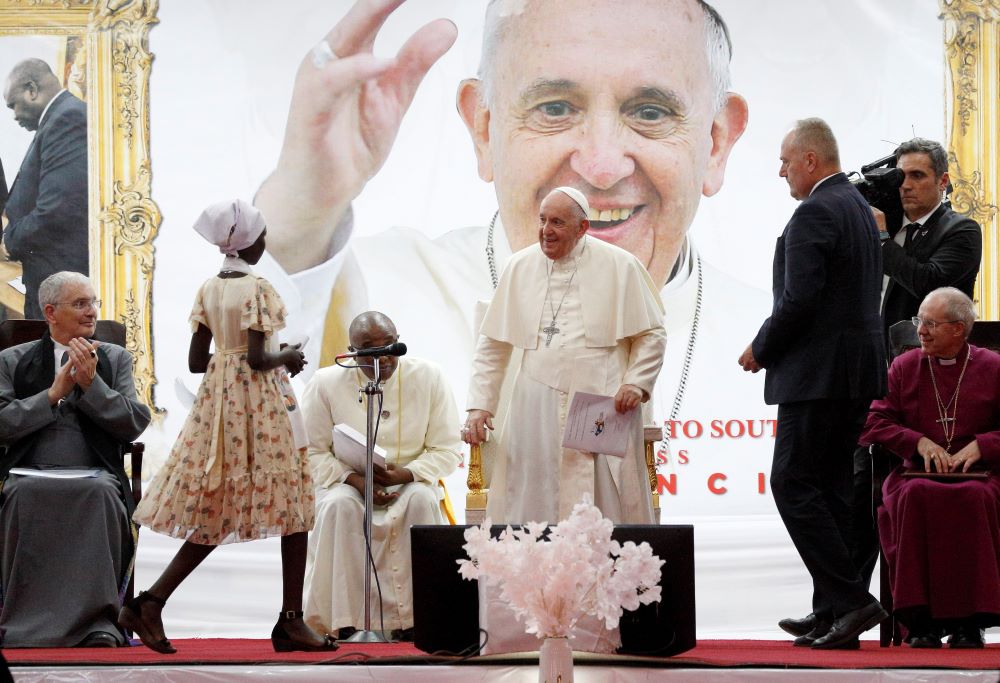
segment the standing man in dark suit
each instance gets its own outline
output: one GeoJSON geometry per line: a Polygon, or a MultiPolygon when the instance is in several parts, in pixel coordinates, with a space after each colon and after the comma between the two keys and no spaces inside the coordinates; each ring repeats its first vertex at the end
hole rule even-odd
{"type": "Polygon", "coordinates": [[[38,301],[38,286],[47,276],[60,271],[89,272],[87,127],[86,104],[61,87],[60,81],[44,61],[32,58],[18,63],[8,76],[3,95],[17,122],[27,130],[36,132],[11,189],[3,215],[3,241],[11,258],[21,262],[25,289],[25,318],[43,318],[38,301]]]}
{"type": "Polygon", "coordinates": [[[919,137],[904,143],[896,150],[897,166],[904,174],[904,181],[899,191],[903,209],[901,219],[894,225],[885,225],[885,216],[876,211],[876,219],[882,229],[887,229],[891,237],[883,242],[882,254],[885,279],[882,312],[885,329],[895,323],[916,316],[921,302],[932,290],[948,286],[957,288],[971,298],[980,266],[982,249],[981,227],[972,219],[955,212],[942,201],[949,183],[947,153],[939,143],[919,137]]]}
{"type": "Polygon", "coordinates": [[[738,361],[747,372],[766,368],[765,402],[779,405],[771,484],[778,511],[813,580],[813,613],[803,619],[786,619],[778,625],[798,636],[796,644],[826,649],[858,647],[858,635],[888,616],[863,583],[850,552],[850,507],[852,500],[853,452],[871,400],[886,392],[886,362],[879,311],[879,299],[882,270],[878,233],[872,211],[841,170],[837,143],[827,123],[813,117],[798,122],[781,143],[781,176],[786,178],[793,197],[801,201],[776,245],[773,270],[773,312],[738,361]]]}

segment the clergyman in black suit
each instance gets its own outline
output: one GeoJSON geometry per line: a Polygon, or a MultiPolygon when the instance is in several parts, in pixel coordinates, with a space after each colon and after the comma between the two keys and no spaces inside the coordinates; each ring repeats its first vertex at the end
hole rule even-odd
{"type": "MultiPolygon", "coordinates": [[[[942,201],[949,182],[947,153],[939,143],[921,138],[915,138],[904,143],[896,150],[897,166],[904,174],[904,181],[899,191],[904,213],[894,225],[885,225],[891,237],[882,244],[883,269],[887,279],[882,307],[883,319],[886,330],[893,324],[916,316],[921,302],[932,290],[948,286],[957,288],[971,298],[981,262],[982,246],[982,228],[973,220],[954,211],[942,201]]],[[[884,217],[876,214],[876,220],[883,223],[884,217]]]]}
{"type": "Polygon", "coordinates": [[[3,95],[18,124],[30,131],[36,131],[11,189],[4,212],[3,241],[11,258],[21,262],[25,289],[25,318],[43,318],[38,299],[38,285],[54,272],[71,271],[87,274],[89,269],[87,129],[86,104],[61,87],[59,80],[44,61],[32,58],[16,64],[7,79],[3,95]]]}
{"type": "Polygon", "coordinates": [[[770,482],[778,511],[813,581],[813,612],[803,619],[788,619],[778,624],[798,636],[796,644],[825,649],[858,647],[858,635],[888,616],[864,585],[851,554],[850,512],[852,500],[853,452],[871,400],[886,393],[886,361],[879,310],[882,269],[878,230],[868,204],[842,173],[836,140],[828,125],[819,118],[799,120],[781,143],[781,176],[786,178],[793,197],[801,201],[778,240],[773,260],[773,311],[739,361],[746,371],[766,369],[765,402],[778,405],[777,429],[770,482]]]}

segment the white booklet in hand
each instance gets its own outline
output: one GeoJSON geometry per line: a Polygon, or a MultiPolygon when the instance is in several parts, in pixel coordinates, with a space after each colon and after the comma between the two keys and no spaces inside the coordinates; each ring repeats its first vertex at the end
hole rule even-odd
{"type": "Polygon", "coordinates": [[[563,447],[587,452],[624,457],[627,449],[629,435],[638,411],[632,410],[620,415],[615,409],[614,398],[582,392],[576,392],[573,397],[566,420],[562,443],[563,447]]]}
{"type": "MultiPolygon", "coordinates": [[[[365,473],[366,457],[366,436],[346,424],[340,423],[333,428],[333,450],[336,457],[345,464],[361,474],[365,473]]],[[[374,448],[373,459],[374,464],[384,468],[386,460],[386,451],[376,444],[374,448]]]]}

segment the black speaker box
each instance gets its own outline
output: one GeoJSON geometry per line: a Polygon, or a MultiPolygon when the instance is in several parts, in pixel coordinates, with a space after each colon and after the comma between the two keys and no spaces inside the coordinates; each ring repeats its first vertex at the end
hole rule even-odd
{"type": "MultiPolygon", "coordinates": [[[[465,526],[418,526],[411,527],[411,543],[413,578],[414,637],[416,647],[428,653],[467,653],[475,651],[479,643],[478,585],[476,581],[465,581],[458,573],[458,560],[468,558],[463,549],[465,526]]],[[[655,555],[665,560],[660,581],[661,602],[641,606],[637,611],[624,611],[620,624],[623,654],[655,656],[670,656],[693,648],[696,644],[693,527],[689,525],[616,525],[612,537],[618,541],[648,542],[655,555]]],[[[490,531],[497,537],[505,526],[495,524],[490,531]]]]}

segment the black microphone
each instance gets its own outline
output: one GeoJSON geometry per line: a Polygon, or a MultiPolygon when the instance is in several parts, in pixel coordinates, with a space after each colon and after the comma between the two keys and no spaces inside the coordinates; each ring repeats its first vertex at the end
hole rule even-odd
{"type": "Polygon", "coordinates": [[[350,358],[389,356],[401,356],[407,354],[407,347],[405,343],[398,342],[389,345],[353,351],[348,353],[340,354],[336,356],[336,360],[350,358]]]}

